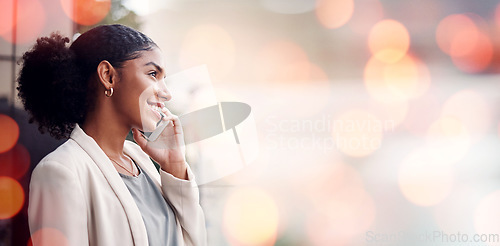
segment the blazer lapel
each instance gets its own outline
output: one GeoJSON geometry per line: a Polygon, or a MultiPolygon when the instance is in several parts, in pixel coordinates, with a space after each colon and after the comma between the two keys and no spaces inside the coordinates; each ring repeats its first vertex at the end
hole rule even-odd
{"type": "Polygon", "coordinates": [[[106,179],[120,201],[124,209],[129,222],[135,245],[147,245],[147,232],[140,212],[132,196],[116,170],[114,166],[106,155],[92,137],[88,136],[77,123],[70,137],[72,139],[90,156],[98,168],[101,170],[102,174],[106,179]]]}

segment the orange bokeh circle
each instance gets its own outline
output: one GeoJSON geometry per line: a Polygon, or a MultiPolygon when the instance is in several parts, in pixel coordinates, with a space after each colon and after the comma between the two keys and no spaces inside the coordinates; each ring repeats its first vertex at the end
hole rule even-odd
{"type": "Polygon", "coordinates": [[[14,217],[21,209],[24,203],[24,191],[21,185],[16,180],[9,177],[0,177],[0,201],[2,201],[0,204],[0,219],[8,219],[14,217]]]}
{"type": "Polygon", "coordinates": [[[61,0],[61,4],[66,15],[72,19],[75,22],[82,25],[93,25],[99,22],[104,19],[110,10],[111,6],[111,0],[61,0]]]}
{"type": "Polygon", "coordinates": [[[371,97],[377,101],[382,102],[399,102],[417,98],[424,94],[429,88],[431,81],[430,73],[425,63],[416,57],[409,54],[402,57],[397,61],[393,63],[386,63],[381,61],[374,56],[368,61],[364,71],[364,84],[371,97]]]}
{"type": "Polygon", "coordinates": [[[279,220],[279,210],[274,198],[270,194],[263,190],[258,188],[241,188],[230,195],[225,205],[223,220],[224,232],[229,240],[235,245],[274,245],[276,238],[279,220]]]}
{"type": "Polygon", "coordinates": [[[331,29],[339,28],[348,22],[351,18],[354,11],[354,0],[337,0],[333,1],[329,0],[321,0],[317,2],[316,11],[316,15],[320,23],[325,27],[331,29]]]}
{"type": "Polygon", "coordinates": [[[16,121],[10,117],[6,115],[0,114],[0,153],[3,153],[10,150],[16,143],[19,137],[19,127],[16,121]]]}
{"type": "Polygon", "coordinates": [[[395,63],[406,55],[410,46],[410,36],[408,31],[405,26],[396,20],[386,19],[379,22],[373,26],[369,34],[368,43],[369,48],[374,57],[383,62],[388,63],[395,63]]]}

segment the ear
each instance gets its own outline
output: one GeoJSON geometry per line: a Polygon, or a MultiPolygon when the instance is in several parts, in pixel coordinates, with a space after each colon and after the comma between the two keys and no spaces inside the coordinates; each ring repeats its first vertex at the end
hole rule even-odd
{"type": "Polygon", "coordinates": [[[106,91],[115,86],[115,83],[114,83],[117,78],[117,72],[113,66],[108,62],[108,61],[104,60],[99,63],[99,64],[97,68],[97,75],[101,84],[105,87],[106,91]]]}

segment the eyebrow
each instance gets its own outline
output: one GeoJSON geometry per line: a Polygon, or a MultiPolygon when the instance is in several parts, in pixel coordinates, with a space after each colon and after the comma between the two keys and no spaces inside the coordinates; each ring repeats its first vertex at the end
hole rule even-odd
{"type": "Polygon", "coordinates": [[[153,62],[149,62],[144,65],[145,66],[153,65],[157,70],[159,70],[160,73],[164,73],[164,69],[157,64],[153,62]]]}

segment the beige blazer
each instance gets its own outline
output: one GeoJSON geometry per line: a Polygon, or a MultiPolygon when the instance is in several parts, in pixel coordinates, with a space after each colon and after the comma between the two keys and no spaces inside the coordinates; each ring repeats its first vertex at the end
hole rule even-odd
{"type": "MultiPolygon", "coordinates": [[[[57,240],[67,240],[69,245],[122,246],[132,245],[147,246],[148,242],[146,229],[139,210],[132,196],[111,162],[95,141],[76,125],[69,139],[54,151],[43,158],[32,173],[30,188],[28,213],[30,230],[34,241],[34,245],[55,245],[50,241],[59,238],[63,238],[57,240]],[[63,235],[58,237],[54,234],[63,235]]],[[[188,180],[181,180],[163,171],[158,172],[147,154],[137,145],[130,141],[125,141],[124,152],[135,160],[138,165],[152,178],[160,189],[163,195],[172,207],[176,216],[178,233],[182,235],[183,241],[182,245],[202,246],[207,244],[204,214],[199,203],[199,191],[192,172],[188,166],[188,180]]]]}

